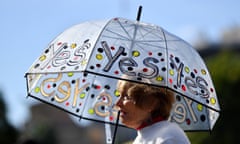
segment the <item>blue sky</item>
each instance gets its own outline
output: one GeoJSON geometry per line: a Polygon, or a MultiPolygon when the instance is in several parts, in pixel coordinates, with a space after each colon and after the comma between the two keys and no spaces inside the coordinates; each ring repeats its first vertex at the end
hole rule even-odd
{"type": "Polygon", "coordinates": [[[240,14],[239,9],[240,1],[234,0],[203,0],[199,1],[189,0],[170,0],[166,1],[156,0],[103,0],[99,1],[87,0],[88,1],[73,0],[0,0],[0,35],[1,49],[0,58],[1,62],[0,81],[0,90],[2,90],[8,107],[8,117],[11,123],[18,128],[22,125],[29,116],[29,106],[36,101],[31,98],[26,99],[26,83],[24,75],[33,62],[38,58],[45,47],[59,34],[71,26],[85,21],[92,20],[106,19],[116,17],[122,17],[134,20],[136,17],[138,6],[142,5],[143,9],[141,21],[158,25],[190,42],[193,43],[198,37],[199,32],[204,32],[210,41],[219,41],[222,31],[230,26],[240,25],[240,14]]]}

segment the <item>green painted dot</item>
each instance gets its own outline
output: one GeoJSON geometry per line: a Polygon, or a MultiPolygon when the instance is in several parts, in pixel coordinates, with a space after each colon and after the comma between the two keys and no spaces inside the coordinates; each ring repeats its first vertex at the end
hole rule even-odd
{"type": "Polygon", "coordinates": [[[95,113],[93,108],[90,108],[88,111],[88,113],[92,115],[93,114],[95,113]]]}
{"type": "Polygon", "coordinates": [[[161,76],[157,76],[156,79],[158,81],[163,81],[165,79],[161,76]]]}
{"type": "Polygon", "coordinates": [[[117,90],[115,90],[114,93],[115,96],[118,97],[120,96],[120,92],[117,90]]]}
{"type": "Polygon", "coordinates": [[[40,88],[38,87],[35,88],[35,93],[39,93],[40,92],[40,88]]]}
{"type": "Polygon", "coordinates": [[[188,73],[190,72],[190,69],[187,67],[185,67],[185,72],[188,73]]]}
{"type": "Polygon", "coordinates": [[[97,60],[102,60],[103,59],[103,55],[101,54],[97,54],[96,57],[97,60]]]}
{"type": "Polygon", "coordinates": [[[70,77],[71,77],[75,74],[73,72],[69,72],[68,75],[70,77]]]}
{"type": "Polygon", "coordinates": [[[201,104],[197,104],[197,109],[198,111],[202,111],[203,110],[203,106],[201,104]]]}
{"type": "Polygon", "coordinates": [[[85,93],[81,93],[80,96],[81,99],[85,98],[86,94],[85,93]]]}
{"type": "Polygon", "coordinates": [[[140,52],[138,51],[133,51],[132,54],[135,58],[136,57],[140,56],[140,52]]]}
{"type": "Polygon", "coordinates": [[[174,70],[170,69],[172,70],[169,70],[170,75],[173,76],[174,74],[174,70]]]}

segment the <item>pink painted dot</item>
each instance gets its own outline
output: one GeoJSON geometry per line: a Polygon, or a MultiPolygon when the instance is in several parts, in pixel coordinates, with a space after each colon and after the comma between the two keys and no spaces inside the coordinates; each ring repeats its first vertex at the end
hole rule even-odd
{"type": "Polygon", "coordinates": [[[83,103],[79,103],[79,106],[83,105],[81,104],[83,103]]]}
{"type": "Polygon", "coordinates": [[[173,82],[173,80],[171,79],[169,79],[170,84],[174,83],[173,82]]]}
{"type": "Polygon", "coordinates": [[[50,89],[51,87],[50,83],[49,85],[48,83],[47,88],[50,89]]]}
{"type": "Polygon", "coordinates": [[[101,89],[101,86],[100,85],[96,85],[96,89],[101,89]]]}
{"type": "Polygon", "coordinates": [[[83,83],[87,81],[85,80],[84,78],[82,81],[83,83]]]}
{"type": "Polygon", "coordinates": [[[188,125],[192,124],[191,123],[191,120],[190,119],[186,119],[187,126],[188,125]]]}
{"type": "Polygon", "coordinates": [[[214,92],[214,89],[212,88],[209,89],[211,90],[209,91],[214,92]]]}
{"type": "Polygon", "coordinates": [[[117,74],[119,74],[119,71],[116,70],[114,73],[117,74]]]}
{"type": "Polygon", "coordinates": [[[199,73],[198,72],[195,68],[194,71],[195,73],[199,73]]]}
{"type": "Polygon", "coordinates": [[[69,102],[66,102],[66,106],[69,106],[69,102]]]}
{"type": "Polygon", "coordinates": [[[111,116],[109,117],[110,121],[113,121],[115,119],[113,118],[115,117],[111,116]]]}
{"type": "Polygon", "coordinates": [[[148,55],[151,56],[152,56],[152,52],[149,52],[148,55]]]}
{"type": "Polygon", "coordinates": [[[57,45],[61,45],[62,43],[63,42],[58,42],[57,45]]]}
{"type": "Polygon", "coordinates": [[[47,69],[50,69],[51,67],[51,65],[47,66],[47,69]]]}
{"type": "Polygon", "coordinates": [[[115,50],[115,47],[113,46],[111,46],[111,50],[115,50]]]}
{"type": "Polygon", "coordinates": [[[143,68],[143,72],[147,72],[149,70],[147,68],[143,68]]]}
{"type": "Polygon", "coordinates": [[[185,91],[186,91],[186,86],[184,85],[182,85],[182,90],[185,91]]]}

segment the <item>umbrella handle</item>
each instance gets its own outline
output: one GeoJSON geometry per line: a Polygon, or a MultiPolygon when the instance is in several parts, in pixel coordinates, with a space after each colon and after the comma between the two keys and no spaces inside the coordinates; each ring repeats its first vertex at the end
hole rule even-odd
{"type": "Polygon", "coordinates": [[[112,139],[111,132],[111,128],[109,123],[105,123],[105,128],[106,140],[106,144],[112,144],[112,139]]]}
{"type": "Polygon", "coordinates": [[[116,123],[114,131],[113,138],[112,137],[111,132],[111,128],[109,123],[105,123],[105,128],[106,140],[106,144],[114,144],[115,142],[116,135],[119,123],[119,119],[120,113],[118,110],[117,116],[116,123]]]}

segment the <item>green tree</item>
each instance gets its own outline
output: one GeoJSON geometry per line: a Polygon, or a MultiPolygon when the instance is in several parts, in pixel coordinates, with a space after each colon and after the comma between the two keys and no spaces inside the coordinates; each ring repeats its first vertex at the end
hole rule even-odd
{"type": "Polygon", "coordinates": [[[6,117],[7,109],[6,105],[3,98],[3,94],[0,90],[0,143],[3,144],[12,144],[16,142],[18,135],[18,133],[16,129],[12,126],[11,126],[6,117]]]}

